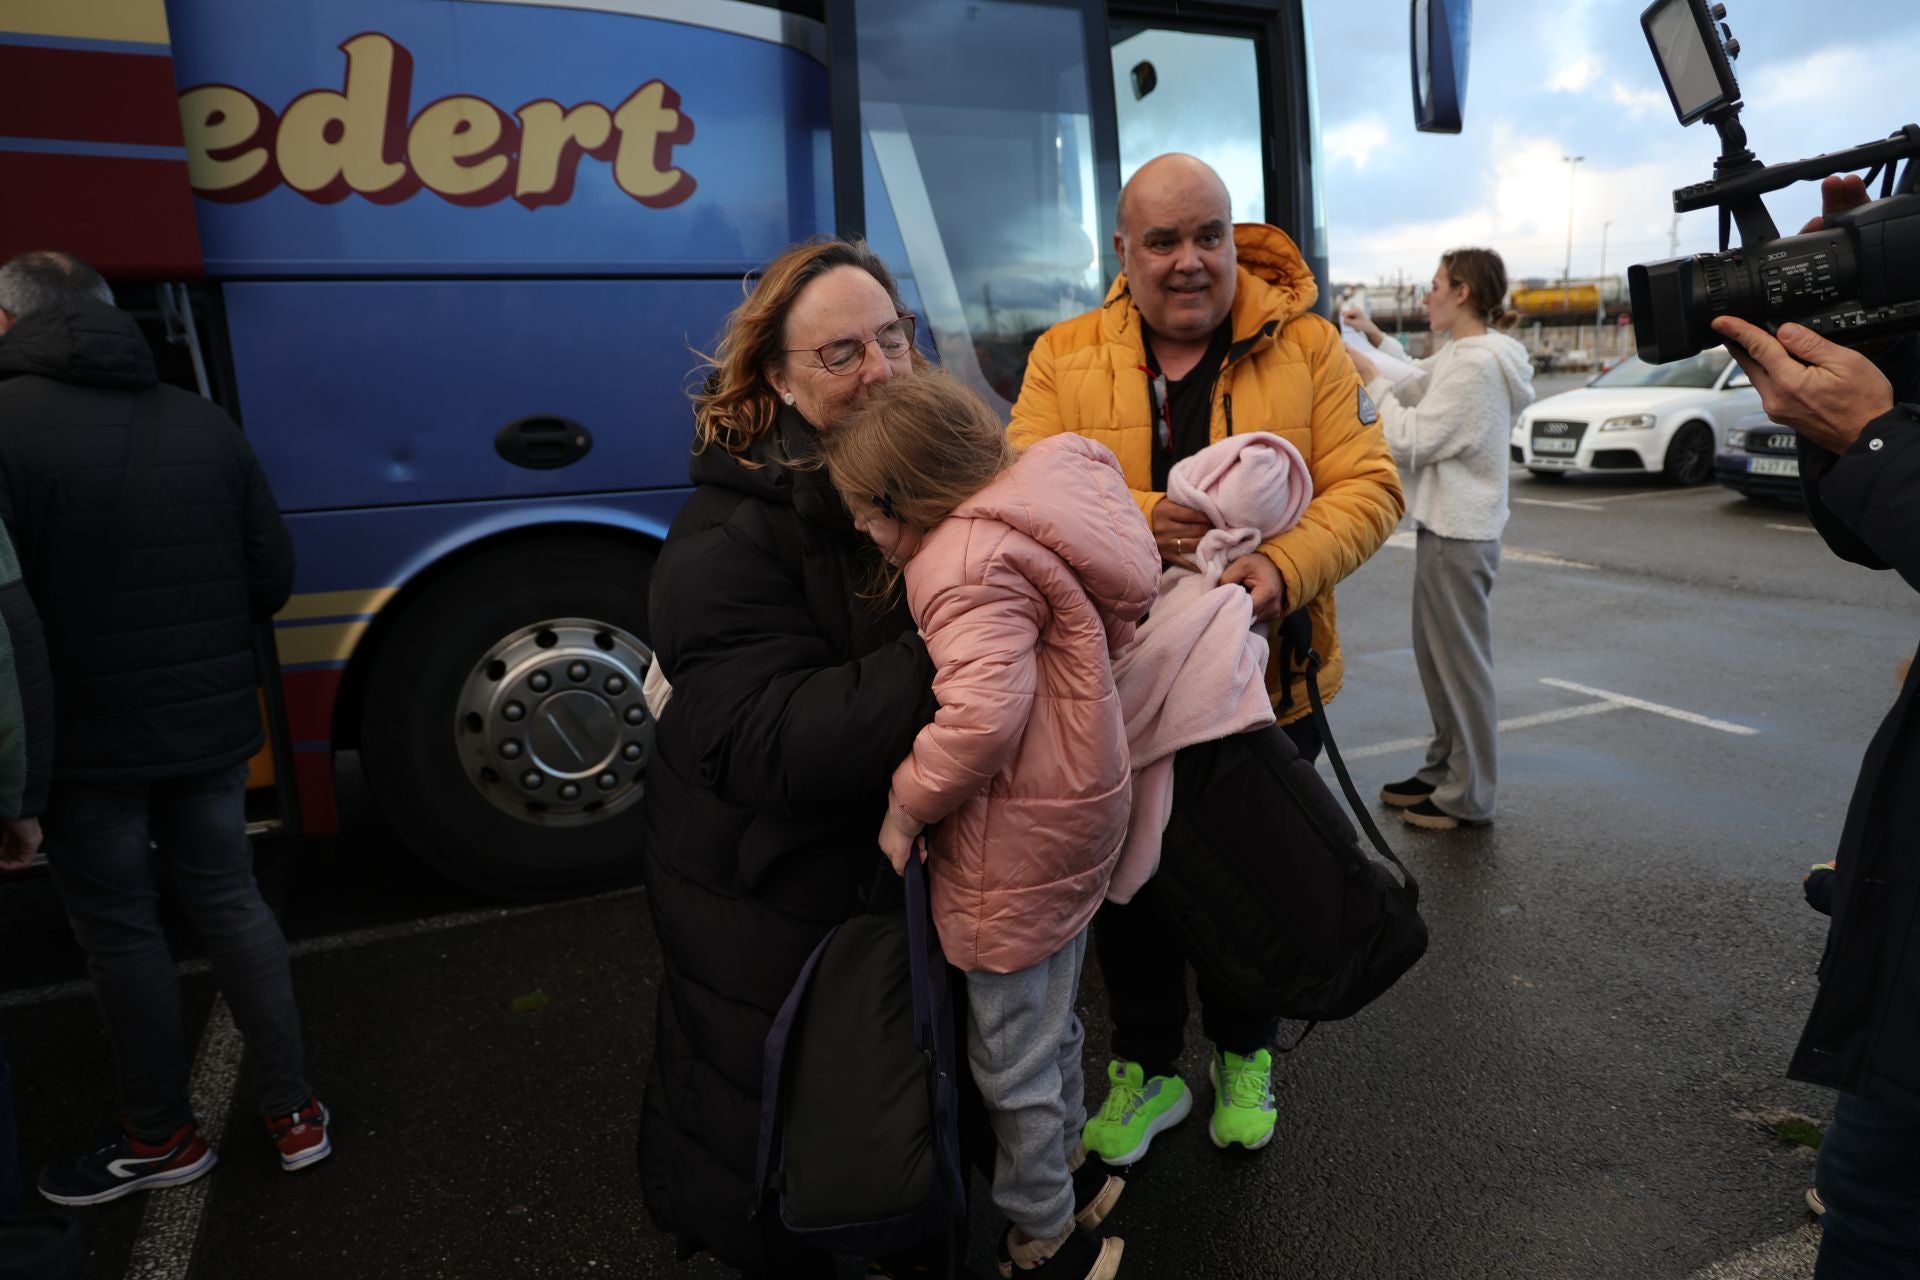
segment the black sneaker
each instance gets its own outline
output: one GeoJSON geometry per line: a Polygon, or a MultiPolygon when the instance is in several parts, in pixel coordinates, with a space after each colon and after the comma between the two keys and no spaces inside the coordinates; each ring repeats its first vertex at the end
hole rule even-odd
{"type": "Polygon", "coordinates": [[[1402,818],[1408,825],[1428,830],[1442,831],[1455,829],[1462,826],[1479,826],[1485,824],[1458,818],[1438,808],[1432,801],[1429,800],[1401,809],[1402,818]]]}
{"type": "Polygon", "coordinates": [[[1005,1280],[1032,1272],[1041,1272],[1046,1280],[1114,1280],[1124,1248],[1124,1242],[1118,1237],[1102,1237],[1076,1224],[1070,1224],[1066,1233],[1055,1240],[1013,1243],[1011,1228],[1002,1235],[998,1246],[999,1274],[1005,1280]]]}
{"type": "Polygon", "coordinates": [[[1423,782],[1416,777],[1403,781],[1388,784],[1381,789],[1380,802],[1388,806],[1398,808],[1407,808],[1418,804],[1435,792],[1437,786],[1423,782]]]}
{"type": "Polygon", "coordinates": [[[1102,1162],[1088,1158],[1083,1148],[1077,1155],[1079,1163],[1070,1169],[1074,1195],[1074,1221],[1080,1226],[1091,1230],[1099,1226],[1112,1212],[1125,1187],[1125,1179],[1109,1170],[1102,1162]]]}
{"type": "Polygon", "coordinates": [[[96,1149],[68,1160],[51,1163],[41,1171],[37,1186],[45,1198],[60,1205],[81,1206],[105,1203],[142,1190],[183,1184],[201,1178],[215,1166],[218,1157],[191,1121],[162,1143],[147,1143],[118,1128],[96,1149]]]}

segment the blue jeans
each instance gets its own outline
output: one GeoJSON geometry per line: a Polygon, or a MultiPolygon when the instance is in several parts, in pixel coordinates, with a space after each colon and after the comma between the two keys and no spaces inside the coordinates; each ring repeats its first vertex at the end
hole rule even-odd
{"type": "Polygon", "coordinates": [[[246,1041],[262,1115],[290,1115],[311,1097],[284,935],[256,884],[244,813],[246,768],[242,765],[180,778],[113,784],[56,780],[45,821],[49,870],[85,954],[111,1045],[127,1128],[140,1139],[160,1142],[193,1118],[189,1094],[190,1051],[184,1036],[178,980],[160,921],[157,861],[165,861],[180,902],[206,947],[218,984],[246,1041]]]}
{"type": "Polygon", "coordinates": [[[1821,1146],[1814,1182],[1826,1204],[1815,1280],[1920,1280],[1920,1117],[1844,1092],[1837,1095],[1834,1120],[1821,1146]]]}

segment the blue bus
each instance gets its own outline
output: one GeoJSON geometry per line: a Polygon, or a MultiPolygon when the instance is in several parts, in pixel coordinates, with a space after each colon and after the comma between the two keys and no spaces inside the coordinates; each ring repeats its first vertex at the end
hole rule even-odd
{"type": "MultiPolygon", "coordinates": [[[[272,758],[257,763],[287,830],[318,836],[336,831],[335,758],[353,751],[383,812],[410,846],[453,877],[501,894],[549,894],[616,878],[633,865],[652,729],[640,690],[650,662],[647,582],[654,553],[686,491],[690,379],[752,271],[796,239],[835,231],[866,236],[894,269],[940,360],[1004,409],[1016,395],[1028,348],[1046,325],[1099,304],[1113,273],[1111,208],[1123,174],[1163,149],[1200,153],[1227,177],[1238,219],[1280,224],[1324,275],[1324,230],[1316,196],[1313,71],[1304,0],[781,0],[12,0],[0,16],[0,82],[10,86],[0,137],[0,252],[63,248],[97,264],[152,326],[171,375],[228,408],[263,461],[297,542],[297,590],[262,649],[272,758]]],[[[1415,0],[1416,36],[1431,2],[1415,0]]]]}

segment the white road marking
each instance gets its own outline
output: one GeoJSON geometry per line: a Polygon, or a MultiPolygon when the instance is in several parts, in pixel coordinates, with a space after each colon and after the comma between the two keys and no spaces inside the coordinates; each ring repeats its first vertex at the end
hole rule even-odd
{"type": "Polygon", "coordinates": [[[1810,534],[1817,533],[1817,530],[1810,526],[1800,525],[1792,525],[1773,523],[1764,524],[1765,528],[1784,531],[1810,534]]]}
{"type": "MultiPolygon", "coordinates": [[[[1503,560],[1582,570],[1596,570],[1599,566],[1566,559],[1553,553],[1517,547],[1502,547],[1503,560]]],[[[1414,532],[1402,530],[1391,535],[1384,545],[1398,549],[1417,550],[1417,536],[1414,532]]]]}
{"type": "MultiPolygon", "coordinates": [[[[517,907],[481,909],[306,939],[289,944],[289,956],[294,959],[475,925],[513,919],[588,902],[616,899],[641,893],[637,886],[582,898],[517,907]]],[[[49,1002],[54,1000],[91,995],[91,982],[80,980],[0,993],[0,1010],[49,1002]]],[[[193,959],[177,966],[176,973],[183,977],[206,973],[211,968],[205,959],[193,959]]]]}
{"type": "Polygon", "coordinates": [[[1739,736],[1752,736],[1761,732],[1756,728],[1713,718],[1626,695],[1611,692],[1555,678],[1543,678],[1540,682],[1546,685],[1603,699],[1684,722],[1739,736]]]}
{"type": "Polygon", "coordinates": [[[1721,497],[1725,495],[1715,486],[1697,486],[1687,488],[1663,489],[1602,496],[1583,496],[1578,499],[1552,500],[1522,497],[1511,497],[1511,503],[1569,509],[1606,512],[1608,504],[1657,498],[1704,497],[1721,497]]]}
{"type": "Polygon", "coordinates": [[[1523,548],[1502,548],[1502,560],[1589,571],[1597,570],[1598,566],[1591,564],[1567,559],[1549,552],[1531,550],[1523,548]]]}
{"type": "MultiPolygon", "coordinates": [[[[184,1280],[194,1257],[211,1183],[210,1175],[183,1187],[148,1196],[124,1276],[129,1280],[184,1280]]],[[[242,1062],[242,1040],[223,996],[215,996],[191,1076],[191,1101],[203,1138],[217,1148],[222,1138],[242,1062]]]]}
{"type": "Polygon", "coordinates": [[[1725,493],[1716,485],[1702,485],[1682,488],[1656,489],[1633,493],[1590,498],[1589,501],[1603,504],[1657,498],[1696,497],[1708,496],[1717,498],[1724,497],[1725,493]]]}
{"type": "MultiPolygon", "coordinates": [[[[1503,732],[1626,709],[1628,704],[1610,700],[1604,700],[1501,721],[1496,728],[1503,732]]],[[[1396,740],[1373,745],[1342,753],[1346,759],[1364,759],[1427,746],[1431,742],[1428,737],[1396,740]]]]}
{"type": "Polygon", "coordinates": [[[1821,1228],[1816,1224],[1810,1224],[1792,1232],[1775,1238],[1712,1264],[1693,1274],[1690,1280],[1802,1280],[1811,1275],[1817,1259],[1821,1228]]]}
{"type": "Polygon", "coordinates": [[[1573,501],[1559,501],[1519,497],[1510,499],[1513,504],[1599,512],[1606,509],[1594,503],[1573,501]]]}

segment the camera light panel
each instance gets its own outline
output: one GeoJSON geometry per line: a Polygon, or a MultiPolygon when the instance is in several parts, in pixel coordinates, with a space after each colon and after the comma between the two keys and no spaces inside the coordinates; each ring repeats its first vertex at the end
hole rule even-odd
{"type": "Polygon", "coordinates": [[[1739,95],[1720,43],[1719,34],[1703,0],[1657,0],[1642,13],[1642,25],[1651,46],[1680,124],[1691,124],[1716,107],[1734,101],[1739,95]]]}

